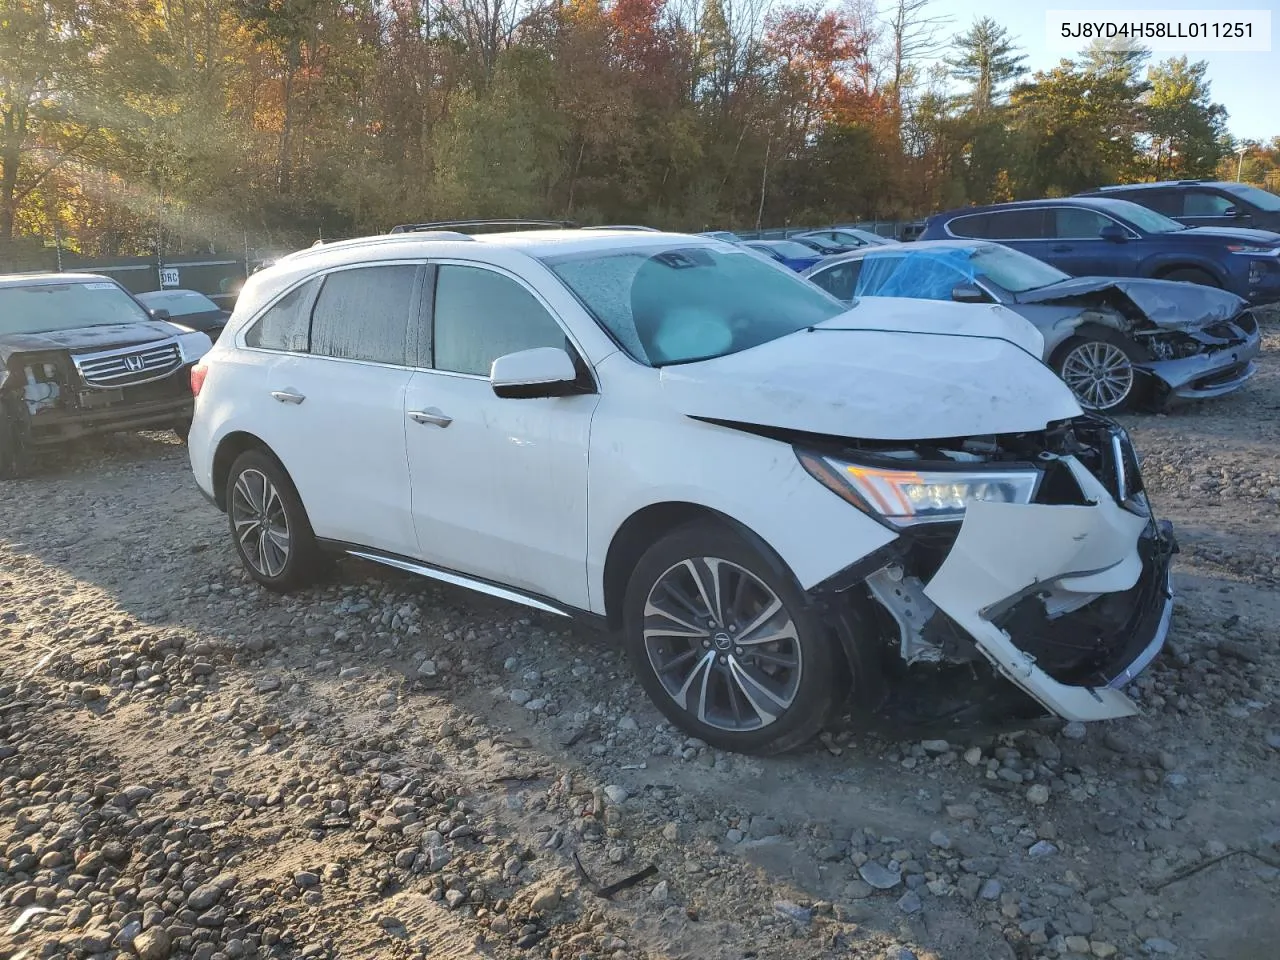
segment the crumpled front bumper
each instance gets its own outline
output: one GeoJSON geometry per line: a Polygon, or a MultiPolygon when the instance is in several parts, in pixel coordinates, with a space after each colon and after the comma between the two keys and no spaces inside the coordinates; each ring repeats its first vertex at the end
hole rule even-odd
{"type": "Polygon", "coordinates": [[[1087,722],[1132,715],[1137,708],[1121,690],[1159,654],[1168,632],[1173,603],[1169,572],[1170,556],[1175,549],[1171,528],[1120,504],[1112,493],[1075,458],[1064,458],[1085,497],[1086,505],[971,503],[948,555],[924,588],[924,594],[969,635],[997,671],[1059,717],[1087,722]],[[1084,671],[1056,669],[1040,661],[1037,651],[1042,632],[1065,630],[1066,643],[1090,641],[1081,610],[1112,601],[1118,606],[1105,612],[1106,628],[1097,632],[1098,654],[1084,671]],[[1045,612],[1045,597],[1050,595],[1061,609],[1077,611],[1055,618],[1045,612]],[[1039,609],[1039,620],[1026,615],[1032,608],[1039,609]],[[1030,623],[1032,628],[1020,630],[1013,625],[1030,623]]]}
{"type": "Polygon", "coordinates": [[[1182,358],[1144,362],[1138,367],[1162,382],[1170,396],[1182,399],[1206,399],[1225,395],[1238,389],[1253,376],[1257,368],[1254,361],[1261,351],[1261,332],[1257,321],[1248,312],[1231,321],[1216,324],[1202,330],[1190,330],[1185,333],[1203,345],[1203,352],[1182,358]]]}

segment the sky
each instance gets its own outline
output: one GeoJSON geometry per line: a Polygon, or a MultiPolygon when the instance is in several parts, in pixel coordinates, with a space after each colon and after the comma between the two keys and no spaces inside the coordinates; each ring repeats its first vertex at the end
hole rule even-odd
{"type": "MultiPolygon", "coordinates": [[[[1255,139],[1265,142],[1280,134],[1280,110],[1276,103],[1280,88],[1280,0],[1119,0],[1113,6],[1127,10],[1271,10],[1272,29],[1271,52],[1209,52],[1183,51],[1192,61],[1206,60],[1213,101],[1223,104],[1229,112],[1228,129],[1237,139],[1255,139]]],[[[1007,29],[1027,56],[1026,65],[1032,71],[1054,67],[1060,58],[1071,55],[1049,48],[1046,36],[1046,13],[1051,10],[1095,10],[1110,6],[1103,0],[985,0],[932,0],[927,9],[932,16],[951,18],[940,30],[938,35],[948,37],[966,31],[975,19],[987,15],[1007,29]]],[[[1159,51],[1152,54],[1151,63],[1181,54],[1174,51],[1159,51]]]]}

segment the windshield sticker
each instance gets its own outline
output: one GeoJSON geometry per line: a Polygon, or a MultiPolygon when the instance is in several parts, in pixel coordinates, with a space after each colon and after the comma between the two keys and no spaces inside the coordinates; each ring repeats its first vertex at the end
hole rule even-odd
{"type": "Polygon", "coordinates": [[[115,289],[116,285],[114,283],[106,282],[91,282],[83,285],[85,289],[92,290],[102,290],[115,289]]]}

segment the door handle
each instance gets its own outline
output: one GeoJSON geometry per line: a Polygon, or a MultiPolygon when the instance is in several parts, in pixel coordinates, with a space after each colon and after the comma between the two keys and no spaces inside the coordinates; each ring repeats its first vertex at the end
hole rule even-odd
{"type": "Polygon", "coordinates": [[[408,411],[407,416],[415,422],[424,425],[429,424],[438,426],[442,428],[448,427],[452,422],[452,418],[444,414],[436,408],[431,408],[421,411],[408,411]]]}
{"type": "Polygon", "coordinates": [[[1069,245],[1059,245],[1052,248],[1052,252],[1057,253],[1065,253],[1070,252],[1073,248],[1069,245]]]}
{"type": "Polygon", "coordinates": [[[272,391],[271,396],[277,401],[296,405],[304,402],[305,396],[295,392],[284,390],[286,391],[272,391]]]}

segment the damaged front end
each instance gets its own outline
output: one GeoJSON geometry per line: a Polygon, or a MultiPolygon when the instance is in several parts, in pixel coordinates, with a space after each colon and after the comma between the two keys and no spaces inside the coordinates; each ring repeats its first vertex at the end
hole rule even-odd
{"type": "Polygon", "coordinates": [[[1181,330],[1137,330],[1133,336],[1146,350],[1151,359],[1138,365],[1139,369],[1155,379],[1166,399],[1207,399],[1231,393],[1243,386],[1256,372],[1256,360],[1261,348],[1261,333],[1259,323],[1251,310],[1243,310],[1233,318],[1199,326],[1189,326],[1181,330]]]}
{"type": "Polygon", "coordinates": [[[1158,655],[1168,631],[1172,607],[1170,564],[1176,545],[1170,524],[1155,520],[1144,492],[1136,455],[1125,431],[1107,418],[1086,414],[1033,433],[903,443],[861,442],[797,447],[802,464],[819,481],[899,534],[893,542],[812,590],[857,662],[866,660],[869,635],[880,653],[890,652],[909,677],[966,666],[970,674],[984,663],[1055,715],[1071,720],[1101,720],[1133,714],[1136,707],[1121,690],[1158,655]]]}
{"type": "Polygon", "coordinates": [[[1082,331],[1094,327],[1110,328],[1132,339],[1140,350],[1134,369],[1145,377],[1154,391],[1150,399],[1157,407],[1171,400],[1207,399],[1233,393],[1253,376],[1261,346],[1261,331],[1256,317],[1244,300],[1229,292],[1198,284],[1157,279],[1123,278],[1079,278],[1019,295],[1019,303],[1044,308],[1062,307],[1065,322],[1082,331]]]}
{"type": "Polygon", "coordinates": [[[190,359],[181,338],[177,338],[86,353],[70,353],[62,349],[0,351],[0,448],[4,448],[2,457],[10,472],[17,472],[41,448],[92,434],[136,429],[169,428],[190,417],[193,404],[189,384],[190,359]]]}

